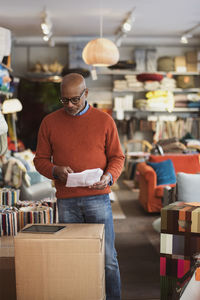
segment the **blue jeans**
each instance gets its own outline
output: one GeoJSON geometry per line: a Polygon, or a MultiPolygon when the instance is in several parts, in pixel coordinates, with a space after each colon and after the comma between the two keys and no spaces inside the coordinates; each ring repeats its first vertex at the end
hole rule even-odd
{"type": "Polygon", "coordinates": [[[104,193],[103,195],[99,195],[82,197],[65,199],[58,199],[57,203],[58,205],[58,214],[60,223],[94,223],[105,224],[105,266],[106,288],[106,300],[121,300],[121,288],[119,266],[118,267],[117,255],[114,244],[115,236],[113,223],[112,210],[109,195],[104,193]]]}

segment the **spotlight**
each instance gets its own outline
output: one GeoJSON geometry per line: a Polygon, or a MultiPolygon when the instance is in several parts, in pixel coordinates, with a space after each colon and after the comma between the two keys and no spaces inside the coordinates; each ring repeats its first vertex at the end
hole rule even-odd
{"type": "Polygon", "coordinates": [[[49,38],[46,34],[45,36],[44,34],[43,39],[45,42],[49,41],[49,38]]]}
{"type": "Polygon", "coordinates": [[[122,27],[122,31],[125,32],[129,32],[131,30],[132,26],[129,20],[127,21],[124,23],[123,23],[122,27]]]}
{"type": "Polygon", "coordinates": [[[52,35],[52,24],[49,14],[46,10],[45,8],[42,14],[42,20],[41,27],[44,37],[43,35],[43,40],[46,42],[48,42],[50,39],[52,35]]]}
{"type": "Polygon", "coordinates": [[[183,35],[181,38],[181,40],[180,40],[182,44],[188,44],[188,38],[187,37],[183,35]]]}
{"type": "Polygon", "coordinates": [[[184,44],[188,44],[189,43],[189,39],[193,37],[195,34],[196,28],[197,30],[200,26],[200,23],[197,23],[197,24],[188,30],[183,33],[180,39],[180,42],[184,44]]]}
{"type": "Polygon", "coordinates": [[[133,17],[133,13],[135,10],[135,8],[133,8],[126,16],[125,20],[124,20],[119,28],[116,32],[116,35],[115,44],[116,42],[117,46],[120,46],[122,42],[122,40],[125,36],[126,38],[127,33],[131,31],[133,22],[135,22],[135,18],[133,17]]]}

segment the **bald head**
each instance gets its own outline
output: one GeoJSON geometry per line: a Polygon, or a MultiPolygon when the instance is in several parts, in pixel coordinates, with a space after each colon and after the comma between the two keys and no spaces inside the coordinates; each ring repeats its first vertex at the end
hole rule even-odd
{"type": "Polygon", "coordinates": [[[63,79],[61,83],[61,97],[69,100],[70,99],[78,98],[79,99],[77,103],[73,103],[73,101],[67,101],[64,105],[63,103],[66,112],[71,115],[75,115],[85,108],[85,102],[88,94],[88,90],[86,87],[85,80],[83,76],[77,73],[71,73],[63,77],[63,79]]]}
{"type": "Polygon", "coordinates": [[[65,75],[62,80],[61,85],[61,92],[63,88],[69,88],[78,89],[82,90],[86,88],[85,80],[83,76],[77,73],[72,73],[65,75]]]}

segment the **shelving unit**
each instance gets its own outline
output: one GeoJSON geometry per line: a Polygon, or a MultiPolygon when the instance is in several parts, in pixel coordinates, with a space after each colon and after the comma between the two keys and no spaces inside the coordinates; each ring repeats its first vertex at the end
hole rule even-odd
{"type": "Polygon", "coordinates": [[[175,75],[194,75],[200,75],[200,72],[177,72],[173,71],[169,72],[162,72],[158,71],[154,72],[140,72],[127,69],[121,70],[112,70],[108,68],[100,68],[98,69],[97,70],[97,74],[100,75],[137,75],[143,73],[155,73],[157,74],[164,75],[164,76],[170,73],[170,74],[175,75]]]}
{"type": "MultiPolygon", "coordinates": [[[[155,113],[176,114],[178,115],[185,114],[190,115],[188,114],[196,115],[200,112],[199,108],[181,107],[174,108],[172,112],[168,112],[167,110],[153,109],[143,110],[145,109],[139,109],[132,107],[134,108],[128,111],[126,110],[124,111],[125,115],[132,115],[136,113],[142,114],[155,113]]],[[[125,79],[124,76],[127,75],[137,75],[143,73],[132,70],[126,69],[128,70],[112,70],[108,68],[99,68],[96,73],[100,76],[111,76],[113,82],[116,79],[125,79]]],[[[144,89],[139,89],[127,88],[123,90],[118,90],[120,89],[113,88],[112,90],[113,96],[115,96],[119,95],[119,97],[132,94],[136,95],[134,96],[135,100],[140,97],[144,97],[144,94],[148,92],[150,90],[144,89]]],[[[176,71],[168,72],[161,72],[157,71],[154,73],[158,74],[165,76],[169,73],[173,75],[175,77],[180,75],[189,76],[199,76],[199,83],[200,83],[200,72],[174,72],[176,71]]],[[[185,94],[186,93],[200,93],[200,84],[199,85],[199,87],[186,89],[180,88],[176,88],[172,90],[171,90],[174,94],[181,93],[185,94]]],[[[142,72],[145,73],[152,73],[154,72],[142,72]]],[[[114,116],[115,118],[115,111],[113,111],[114,116]]]]}

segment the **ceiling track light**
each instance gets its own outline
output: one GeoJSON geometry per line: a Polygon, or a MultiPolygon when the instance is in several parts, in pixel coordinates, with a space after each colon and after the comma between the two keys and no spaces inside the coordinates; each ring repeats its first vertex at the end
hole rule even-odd
{"type": "Polygon", "coordinates": [[[200,23],[199,23],[190,29],[184,32],[180,39],[180,42],[183,44],[187,44],[189,43],[189,39],[193,37],[194,33],[195,30],[200,27],[200,23]],[[193,31],[193,35],[192,33],[193,31]]]}
{"type": "MultiPolygon", "coordinates": [[[[46,42],[50,42],[52,39],[52,23],[51,19],[49,15],[49,13],[45,8],[44,11],[42,13],[42,18],[41,27],[43,35],[43,40],[46,42]]],[[[48,44],[51,46],[56,44],[52,42],[48,44]]]]}
{"type": "Polygon", "coordinates": [[[118,45],[116,46],[120,46],[124,37],[126,37],[127,33],[131,31],[132,27],[133,22],[134,24],[135,18],[133,17],[133,13],[135,10],[135,6],[127,15],[125,19],[122,23],[118,30],[117,29],[115,43],[118,45]]]}

